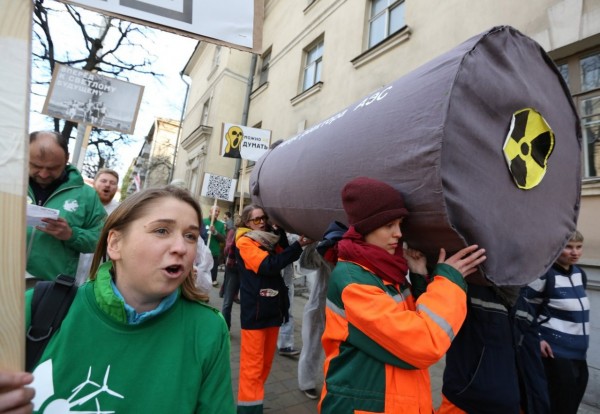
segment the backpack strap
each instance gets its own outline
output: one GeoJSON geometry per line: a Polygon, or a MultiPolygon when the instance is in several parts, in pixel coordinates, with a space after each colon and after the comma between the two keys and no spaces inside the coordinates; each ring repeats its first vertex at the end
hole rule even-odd
{"type": "Polygon", "coordinates": [[[53,334],[58,330],[72,303],[78,288],[75,284],[75,278],[61,274],[53,281],[38,282],[35,286],[31,306],[31,322],[26,334],[26,371],[32,372],[42,355],[45,348],[53,334]]]}

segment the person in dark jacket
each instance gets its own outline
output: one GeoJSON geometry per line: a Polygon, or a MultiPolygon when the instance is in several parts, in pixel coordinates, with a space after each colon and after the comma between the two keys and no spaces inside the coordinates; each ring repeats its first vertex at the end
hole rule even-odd
{"type": "Polygon", "coordinates": [[[229,329],[231,327],[231,313],[234,301],[235,302],[239,303],[238,293],[240,286],[240,272],[236,260],[235,235],[237,227],[234,225],[228,232],[224,249],[225,265],[224,281],[222,287],[223,292],[222,313],[229,329]]]}
{"type": "Polygon", "coordinates": [[[519,292],[519,287],[498,287],[469,284],[467,296],[467,317],[461,329],[447,352],[443,377],[442,403],[436,414],[460,414],[464,413],[483,414],[549,414],[549,400],[539,346],[539,340],[534,320],[534,309],[519,292]],[[513,292],[507,295],[508,290],[513,292]]]}
{"type": "Polygon", "coordinates": [[[241,344],[238,401],[238,413],[263,413],[264,386],[270,371],[276,348],[279,328],[288,318],[289,301],[286,287],[281,274],[282,269],[299,258],[302,252],[302,247],[313,241],[303,236],[289,246],[283,229],[273,233],[263,208],[256,205],[248,205],[243,211],[240,218],[241,224],[236,233],[236,260],[240,270],[241,330],[241,344]]]}

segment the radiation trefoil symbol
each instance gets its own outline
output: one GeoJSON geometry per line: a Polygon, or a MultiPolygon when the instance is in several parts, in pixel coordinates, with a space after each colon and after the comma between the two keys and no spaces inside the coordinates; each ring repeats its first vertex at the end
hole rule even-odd
{"type": "Polygon", "coordinates": [[[542,180],[546,172],[548,160],[553,150],[555,139],[553,131],[539,112],[531,108],[525,108],[514,113],[511,122],[510,128],[503,147],[503,151],[511,174],[518,188],[528,190],[537,186],[542,180]]]}

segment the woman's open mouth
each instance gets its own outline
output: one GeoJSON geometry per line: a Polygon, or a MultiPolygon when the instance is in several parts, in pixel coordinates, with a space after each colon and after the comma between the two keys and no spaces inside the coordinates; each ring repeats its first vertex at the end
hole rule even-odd
{"type": "Polygon", "coordinates": [[[169,276],[174,278],[179,277],[182,273],[184,269],[185,268],[181,265],[173,265],[166,267],[165,270],[169,276]]]}

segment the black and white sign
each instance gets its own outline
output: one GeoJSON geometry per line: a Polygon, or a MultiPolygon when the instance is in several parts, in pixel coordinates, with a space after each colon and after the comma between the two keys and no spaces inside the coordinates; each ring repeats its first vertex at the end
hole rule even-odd
{"type": "Polygon", "coordinates": [[[206,173],[204,177],[201,195],[205,197],[229,201],[233,201],[237,184],[237,180],[232,178],[206,173]]]}
{"type": "Polygon", "coordinates": [[[102,13],[113,14],[125,20],[134,19],[159,28],[167,27],[177,29],[188,34],[215,39],[234,47],[245,49],[259,49],[257,40],[261,37],[259,33],[263,7],[263,0],[126,0],[60,0],[70,3],[95,10],[102,13]]]}
{"type": "Polygon", "coordinates": [[[224,123],[223,128],[221,148],[221,156],[231,158],[239,158],[252,161],[256,161],[270,149],[271,131],[262,129],[254,128],[236,124],[224,123]]]}
{"type": "Polygon", "coordinates": [[[99,128],[118,131],[129,134],[133,133],[144,88],[143,86],[100,75],[95,73],[63,65],[56,65],[50,87],[42,113],[57,118],[66,119],[78,123],[90,124],[99,128]]]}

